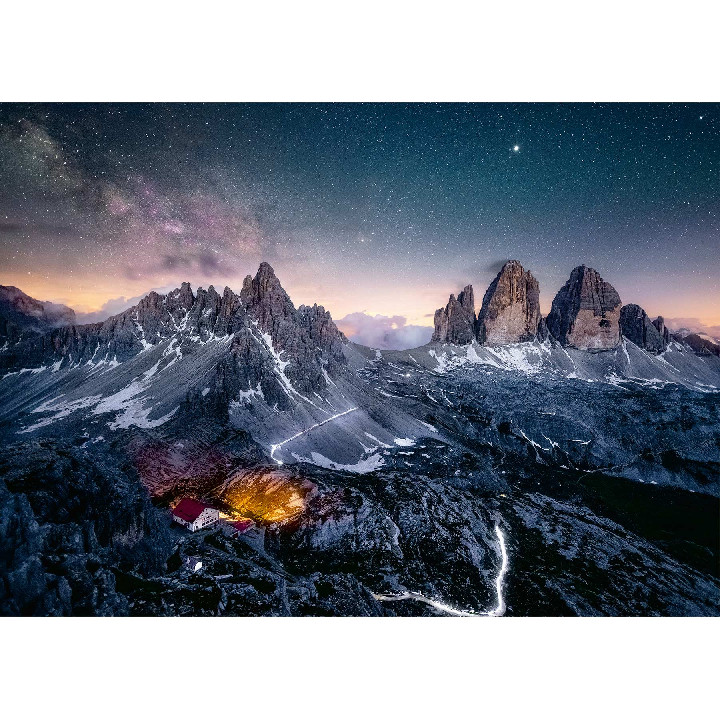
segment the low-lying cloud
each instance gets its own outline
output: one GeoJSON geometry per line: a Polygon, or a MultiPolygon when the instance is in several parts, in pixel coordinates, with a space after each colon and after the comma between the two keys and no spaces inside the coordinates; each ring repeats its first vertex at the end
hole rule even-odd
{"type": "Polygon", "coordinates": [[[665,323],[670,330],[675,332],[683,330],[688,330],[693,333],[704,334],[715,339],[716,341],[720,341],[720,325],[709,325],[704,323],[697,318],[665,318],[665,323]]]}
{"type": "Polygon", "coordinates": [[[77,324],[87,324],[101,322],[136,305],[150,292],[154,290],[160,294],[166,294],[176,288],[172,286],[165,287],[153,288],[142,294],[134,297],[126,297],[122,296],[110,299],[104,303],[100,309],[90,312],[80,312],[76,311],[77,324]]]}
{"type": "Polygon", "coordinates": [[[337,321],[337,325],[344,334],[355,343],[382,350],[397,350],[414,348],[425,344],[430,341],[432,334],[432,328],[424,326],[412,325],[407,325],[407,318],[400,316],[369,315],[363,312],[356,312],[347,315],[343,318],[337,321]]]}

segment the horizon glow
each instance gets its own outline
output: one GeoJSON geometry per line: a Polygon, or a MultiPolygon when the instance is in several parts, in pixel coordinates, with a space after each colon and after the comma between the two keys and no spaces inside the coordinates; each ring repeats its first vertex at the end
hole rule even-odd
{"type": "Polygon", "coordinates": [[[469,283],[475,287],[476,309],[503,261],[516,258],[539,279],[543,314],[575,265],[591,265],[617,289],[624,303],[636,302],[652,316],[691,321],[720,335],[720,195],[717,191],[720,160],[720,104],[225,104],[220,105],[4,104],[0,107],[0,284],[16,286],[34,298],[65,304],[98,320],[120,311],[153,289],[166,293],[182,283],[239,290],[246,274],[254,275],[261,260],[270,262],[295,305],[320,303],[339,321],[355,313],[401,319],[406,326],[431,327],[434,311],[469,283]]]}

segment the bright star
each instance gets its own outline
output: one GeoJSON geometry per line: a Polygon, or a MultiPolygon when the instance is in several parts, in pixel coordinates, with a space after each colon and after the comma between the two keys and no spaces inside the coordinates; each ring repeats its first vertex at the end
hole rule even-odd
{"type": "Polygon", "coordinates": [[[519,145],[515,145],[513,148],[513,151],[517,153],[517,151],[518,153],[520,148],[519,145]]]}

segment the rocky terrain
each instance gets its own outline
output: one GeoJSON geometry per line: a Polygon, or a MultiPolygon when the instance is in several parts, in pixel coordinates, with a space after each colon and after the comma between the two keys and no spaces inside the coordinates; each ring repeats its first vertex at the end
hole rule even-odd
{"type": "Polygon", "coordinates": [[[720,356],[720,345],[719,345],[711,340],[696,333],[690,333],[681,338],[683,344],[689,347],[696,353],[700,355],[711,355],[720,356]]]}
{"type": "Polygon", "coordinates": [[[19,337],[0,352],[0,543],[0,610],[1,614],[260,615],[717,615],[720,610],[720,403],[720,357],[666,332],[661,318],[651,322],[639,306],[621,304],[616,292],[590,268],[577,268],[557,298],[546,326],[537,306],[537,281],[517,263],[510,262],[492,283],[476,318],[471,285],[436,313],[436,338],[426,347],[383,353],[348,342],[321,306],[295,307],[267,263],[239,291],[181,287],[165,296],[153,292],[132,309],[94,325],[62,327],[19,337]],[[229,518],[251,518],[256,526],[235,539],[214,528],[192,534],[171,522],[170,509],[182,496],[203,499],[229,518]]]}
{"type": "Polygon", "coordinates": [[[661,337],[663,342],[666,348],[669,341],[669,330],[666,326],[663,316],[659,316],[654,320],[652,322],[661,337]]]}

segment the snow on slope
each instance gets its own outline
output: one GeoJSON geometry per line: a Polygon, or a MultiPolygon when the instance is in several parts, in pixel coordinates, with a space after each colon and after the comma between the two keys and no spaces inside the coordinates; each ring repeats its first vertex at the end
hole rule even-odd
{"type": "MultiPolygon", "coordinates": [[[[634,383],[650,387],[660,388],[669,383],[679,384],[699,392],[712,392],[720,390],[720,359],[713,357],[700,357],[678,343],[671,343],[666,351],[658,355],[646,352],[624,339],[622,344],[614,350],[594,353],[537,341],[494,347],[471,344],[462,346],[441,344],[424,351],[431,361],[429,365],[436,373],[447,374],[462,368],[480,366],[533,376],[545,373],[588,382],[603,382],[611,384],[634,383]]],[[[406,351],[414,362],[418,362],[418,350],[406,351]]]]}

